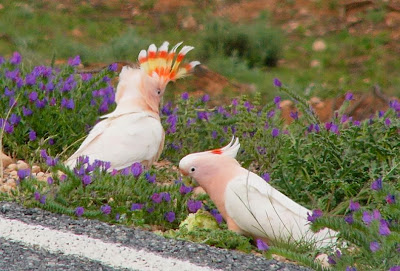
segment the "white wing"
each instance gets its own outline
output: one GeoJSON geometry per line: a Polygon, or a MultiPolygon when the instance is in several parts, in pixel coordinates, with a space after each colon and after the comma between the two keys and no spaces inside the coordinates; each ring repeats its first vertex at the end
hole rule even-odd
{"type": "Polygon", "coordinates": [[[311,213],[311,211],[298,204],[274,188],[257,175],[247,170],[247,174],[237,177],[228,184],[225,194],[225,207],[228,214],[242,230],[254,236],[266,237],[270,240],[291,241],[304,241],[315,242],[318,247],[323,247],[331,244],[337,240],[331,237],[335,236],[335,232],[327,229],[314,234],[310,229],[307,220],[307,212],[311,213]]]}
{"type": "Polygon", "coordinates": [[[74,167],[76,163],[76,159],[80,156],[89,156],[90,161],[99,160],[111,162],[111,167],[117,169],[125,168],[135,162],[143,162],[149,165],[157,158],[164,138],[164,132],[160,121],[152,117],[145,113],[134,113],[119,116],[115,118],[108,118],[96,124],[78,150],[67,160],[66,165],[70,167],[74,167]]]}

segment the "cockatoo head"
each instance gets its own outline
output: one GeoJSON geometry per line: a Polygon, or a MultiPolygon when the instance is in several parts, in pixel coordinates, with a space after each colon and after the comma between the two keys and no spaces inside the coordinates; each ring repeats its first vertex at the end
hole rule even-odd
{"type": "Polygon", "coordinates": [[[143,49],[139,54],[138,59],[141,70],[153,79],[154,83],[161,92],[163,93],[168,82],[178,79],[186,75],[193,70],[194,67],[201,63],[198,61],[193,61],[181,67],[179,67],[186,54],[195,47],[189,46],[183,46],[177,55],[176,51],[182,42],[177,44],[168,52],[169,43],[165,41],[158,49],[154,44],[150,45],[147,51],[143,49]]]}
{"type": "Polygon", "coordinates": [[[214,172],[218,172],[228,165],[239,165],[235,158],[240,147],[239,139],[233,137],[230,143],[224,147],[217,149],[207,151],[203,152],[193,153],[186,156],[180,160],[179,167],[180,170],[183,175],[187,175],[197,180],[207,179],[207,175],[208,176],[214,172]]]}
{"type": "Polygon", "coordinates": [[[189,74],[200,62],[194,61],[181,66],[182,61],[187,53],[195,47],[183,46],[179,53],[175,53],[177,49],[183,42],[177,44],[168,52],[169,42],[164,42],[158,49],[154,44],[150,45],[147,51],[143,49],[139,54],[138,59],[140,66],[139,70],[128,67],[123,67],[119,77],[119,82],[116,94],[116,101],[117,105],[126,101],[137,104],[141,107],[158,113],[158,108],[166,87],[168,83],[189,74]]]}

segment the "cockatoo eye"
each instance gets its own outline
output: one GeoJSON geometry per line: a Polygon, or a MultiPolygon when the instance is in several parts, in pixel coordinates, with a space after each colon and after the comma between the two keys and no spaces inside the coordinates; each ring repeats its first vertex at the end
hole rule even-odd
{"type": "Polygon", "coordinates": [[[159,89],[157,89],[157,95],[160,95],[161,94],[161,90],[159,89]]]}
{"type": "Polygon", "coordinates": [[[190,170],[190,172],[195,172],[195,167],[191,167],[190,170]]]}

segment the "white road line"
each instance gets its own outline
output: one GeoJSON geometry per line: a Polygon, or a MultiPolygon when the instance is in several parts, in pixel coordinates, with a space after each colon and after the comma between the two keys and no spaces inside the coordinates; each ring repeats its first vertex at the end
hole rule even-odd
{"type": "Polygon", "coordinates": [[[205,267],[198,266],[189,262],[171,258],[165,258],[153,253],[124,246],[112,243],[108,243],[98,239],[91,238],[85,235],[77,235],[72,233],[64,232],[37,225],[32,225],[16,220],[6,219],[0,216],[0,236],[11,241],[21,242],[30,246],[38,246],[51,252],[61,252],[67,255],[79,256],[98,261],[108,266],[133,269],[144,271],[161,270],[177,270],[181,271],[186,270],[207,271],[216,270],[205,267]]]}

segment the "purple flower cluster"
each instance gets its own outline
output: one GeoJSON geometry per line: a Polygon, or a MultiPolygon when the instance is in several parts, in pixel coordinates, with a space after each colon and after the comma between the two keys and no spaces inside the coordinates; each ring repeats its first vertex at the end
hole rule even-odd
{"type": "Polygon", "coordinates": [[[307,220],[311,222],[314,222],[315,220],[323,215],[323,212],[321,210],[317,209],[315,210],[314,211],[313,209],[312,214],[307,213],[307,220]]]}
{"type": "Polygon", "coordinates": [[[197,200],[188,200],[187,205],[188,209],[190,213],[196,213],[200,208],[201,210],[202,204],[202,202],[197,200]]]}
{"type": "Polygon", "coordinates": [[[43,204],[47,203],[46,202],[46,195],[42,195],[37,191],[35,192],[34,193],[34,199],[40,203],[43,204]]]}

